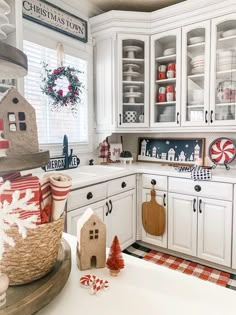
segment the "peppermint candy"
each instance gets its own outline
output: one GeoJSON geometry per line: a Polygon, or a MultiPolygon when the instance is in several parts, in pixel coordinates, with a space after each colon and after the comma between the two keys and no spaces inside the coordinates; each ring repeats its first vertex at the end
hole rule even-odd
{"type": "Polygon", "coordinates": [[[80,279],[80,283],[82,287],[90,288],[90,293],[92,294],[96,294],[102,290],[102,289],[107,290],[109,287],[109,281],[100,279],[94,275],[87,274],[87,275],[82,276],[80,279]]]}

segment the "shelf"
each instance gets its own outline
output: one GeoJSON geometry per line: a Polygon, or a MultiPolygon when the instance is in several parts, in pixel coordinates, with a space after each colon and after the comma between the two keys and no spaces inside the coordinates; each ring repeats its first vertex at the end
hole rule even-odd
{"type": "Polygon", "coordinates": [[[234,106],[236,105],[236,100],[235,102],[227,103],[216,103],[216,106],[231,106],[229,105],[234,106]]]}
{"type": "Polygon", "coordinates": [[[198,108],[204,108],[204,105],[200,104],[199,105],[197,104],[195,105],[187,105],[187,109],[198,108]]]}
{"type": "Polygon", "coordinates": [[[171,101],[173,102],[158,102],[154,104],[156,105],[175,105],[176,103],[176,101],[171,101]]]}
{"type": "Polygon", "coordinates": [[[127,106],[131,106],[129,105],[134,106],[144,106],[144,103],[123,103],[123,105],[127,106]]]}
{"type": "Polygon", "coordinates": [[[201,47],[205,46],[205,42],[200,42],[202,43],[190,44],[186,47],[190,48],[201,47]]]}
{"type": "Polygon", "coordinates": [[[170,79],[157,80],[154,82],[158,83],[162,83],[166,84],[171,83],[175,83],[176,82],[176,78],[168,78],[170,79]]]}
{"type": "Polygon", "coordinates": [[[193,79],[204,78],[204,74],[200,73],[201,74],[196,74],[188,75],[189,80],[190,79],[193,79]]]}
{"type": "Polygon", "coordinates": [[[139,64],[143,64],[144,63],[144,59],[129,58],[123,58],[122,60],[124,64],[132,63],[139,64]]]}
{"type": "Polygon", "coordinates": [[[219,71],[215,72],[218,74],[216,75],[221,74],[225,74],[230,73],[228,74],[232,73],[236,73],[236,69],[230,69],[232,70],[219,71]]]}
{"type": "Polygon", "coordinates": [[[155,59],[158,63],[159,61],[163,62],[176,61],[176,54],[172,54],[174,55],[162,56],[163,57],[158,57],[155,59]]]}
{"type": "Polygon", "coordinates": [[[17,171],[32,169],[44,166],[48,163],[50,157],[49,155],[49,151],[40,151],[36,153],[25,154],[19,155],[11,155],[4,157],[0,157],[0,174],[2,174],[17,171]]]}
{"type": "Polygon", "coordinates": [[[219,38],[218,41],[221,42],[231,40],[233,39],[236,40],[236,35],[232,35],[234,36],[231,36],[223,38],[219,38]]]}
{"type": "Polygon", "coordinates": [[[123,81],[122,80],[123,84],[127,84],[131,85],[140,84],[140,85],[144,84],[144,81],[123,81]]]}

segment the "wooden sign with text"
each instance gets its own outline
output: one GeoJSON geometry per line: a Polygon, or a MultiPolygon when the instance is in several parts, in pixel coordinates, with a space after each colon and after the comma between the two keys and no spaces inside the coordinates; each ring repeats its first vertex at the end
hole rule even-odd
{"type": "Polygon", "coordinates": [[[52,29],[69,36],[79,40],[85,43],[87,42],[87,22],[84,20],[71,14],[48,2],[43,0],[22,0],[23,13],[23,17],[30,20],[52,29]]]}
{"type": "Polygon", "coordinates": [[[67,165],[66,166],[65,160],[65,156],[54,157],[50,158],[49,162],[42,168],[47,172],[47,171],[60,170],[68,169],[73,168],[77,168],[80,162],[79,158],[75,155],[73,155],[70,160],[69,164],[67,165]]]}

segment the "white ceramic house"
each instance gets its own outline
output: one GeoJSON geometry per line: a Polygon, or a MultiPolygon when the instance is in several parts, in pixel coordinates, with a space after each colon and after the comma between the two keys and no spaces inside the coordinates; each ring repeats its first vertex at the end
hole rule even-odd
{"type": "Polygon", "coordinates": [[[93,210],[89,207],[82,216],[82,217],[78,219],[77,226],[77,264],[80,270],[85,270],[95,268],[104,268],[106,263],[106,226],[93,210]]]}

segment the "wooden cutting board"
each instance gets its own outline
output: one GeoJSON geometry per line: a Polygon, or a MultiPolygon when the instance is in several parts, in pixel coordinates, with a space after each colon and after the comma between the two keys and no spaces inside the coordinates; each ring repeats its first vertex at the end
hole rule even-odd
{"type": "Polygon", "coordinates": [[[151,200],[142,204],[142,220],[143,226],[145,230],[147,233],[155,236],[159,236],[163,234],[165,230],[165,223],[166,219],[165,214],[165,210],[164,206],[161,205],[156,202],[156,195],[155,190],[151,190],[151,200]]]}

